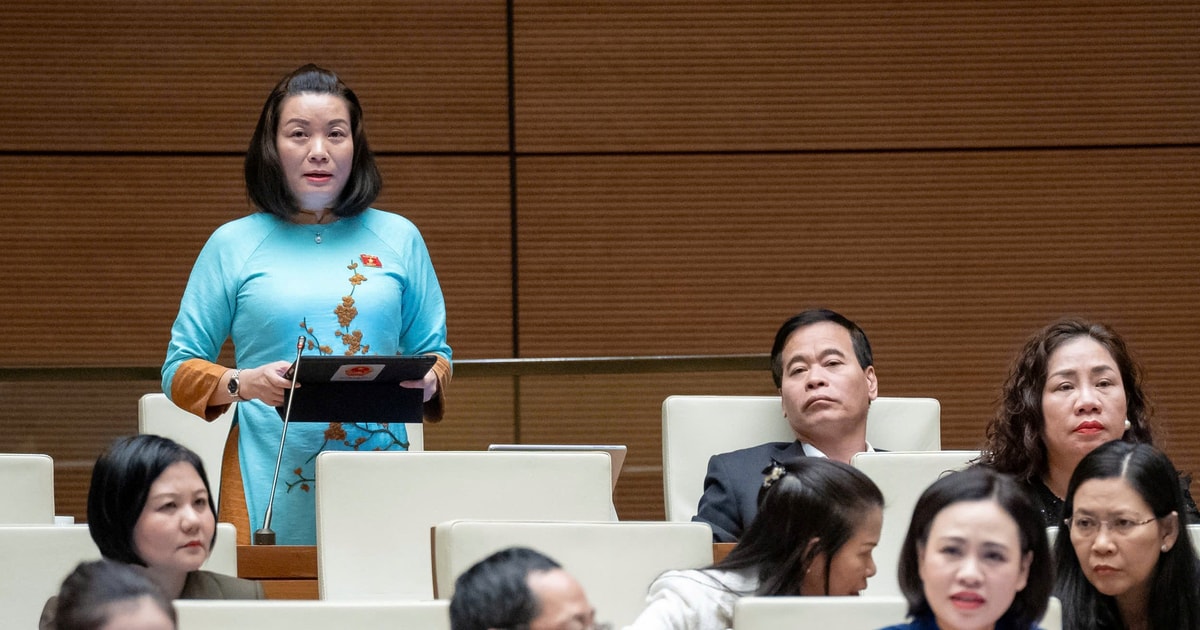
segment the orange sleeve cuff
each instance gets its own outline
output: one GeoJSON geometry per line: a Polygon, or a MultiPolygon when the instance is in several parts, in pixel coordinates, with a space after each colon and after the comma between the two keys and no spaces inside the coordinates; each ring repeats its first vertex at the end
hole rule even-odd
{"type": "Polygon", "coordinates": [[[438,391],[424,406],[424,420],[430,422],[438,422],[443,419],[445,408],[446,388],[452,378],[452,366],[446,358],[440,355],[434,355],[438,359],[431,369],[438,378],[438,391]]]}
{"type": "Polygon", "coordinates": [[[208,421],[212,421],[228,410],[230,404],[212,406],[208,404],[222,377],[229,368],[201,359],[190,359],[181,364],[172,379],[170,397],[177,406],[208,421]]]}

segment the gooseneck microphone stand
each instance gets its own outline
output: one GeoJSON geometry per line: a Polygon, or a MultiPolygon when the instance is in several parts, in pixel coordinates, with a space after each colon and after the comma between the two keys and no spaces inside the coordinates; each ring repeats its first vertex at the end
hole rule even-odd
{"type": "Polygon", "coordinates": [[[298,339],[296,349],[296,359],[291,370],[291,383],[283,420],[282,431],[272,483],[270,489],[270,495],[263,522],[263,527],[253,532],[253,545],[275,545],[276,540],[275,532],[270,528],[273,512],[273,504],[286,436],[298,373],[300,360],[305,343],[305,338],[302,334],[298,339]]]}

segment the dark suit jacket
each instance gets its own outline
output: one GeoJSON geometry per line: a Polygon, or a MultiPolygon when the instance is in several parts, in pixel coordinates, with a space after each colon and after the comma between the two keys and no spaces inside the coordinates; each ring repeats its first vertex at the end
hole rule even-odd
{"type": "Polygon", "coordinates": [[[762,472],[773,460],[781,462],[806,455],[800,441],[768,443],[727,453],[715,455],[710,458],[704,484],[704,492],[700,500],[697,514],[692,521],[707,523],[712,527],[714,542],[736,542],[757,514],[757,500],[764,476],[762,472]]]}
{"type": "Polygon", "coordinates": [[[241,600],[248,599],[259,600],[266,599],[261,582],[244,579],[208,571],[200,570],[189,573],[182,592],[179,599],[197,600],[208,599],[241,600]]]}

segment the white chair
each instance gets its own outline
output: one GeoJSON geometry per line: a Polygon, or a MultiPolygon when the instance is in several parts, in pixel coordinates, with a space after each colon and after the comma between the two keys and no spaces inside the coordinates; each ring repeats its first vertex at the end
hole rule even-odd
{"type": "Polygon", "coordinates": [[[411,602],[341,602],[290,600],[251,601],[243,600],[176,600],[174,604],[178,617],[178,630],[325,630],[333,628],[348,628],[358,630],[389,630],[398,629],[449,630],[449,601],[411,602]]]}
{"type": "MultiPolygon", "coordinates": [[[[211,423],[176,406],[165,394],[159,393],[144,394],[139,401],[139,433],[160,435],[172,439],[197,453],[204,464],[212,491],[214,502],[218,502],[221,482],[221,467],[225,445],[236,411],[236,402],[228,410],[211,423]]],[[[405,424],[410,443],[410,451],[424,451],[423,424],[405,424]]]]}
{"type": "Polygon", "coordinates": [[[100,554],[91,538],[86,525],[40,525],[36,526],[0,526],[0,556],[4,569],[0,573],[0,628],[36,628],[46,599],[57,593],[64,578],[82,561],[100,559],[100,554]]]}
{"type": "Polygon", "coordinates": [[[52,457],[42,454],[0,454],[0,525],[35,525],[42,524],[49,525],[54,523],[54,474],[52,457]]]}
{"type": "MultiPolygon", "coordinates": [[[[37,525],[33,526],[0,526],[0,563],[4,570],[0,572],[0,628],[35,628],[46,599],[57,593],[63,580],[80,562],[99,559],[101,555],[90,535],[87,525],[37,525]]],[[[218,526],[217,543],[203,569],[236,576],[237,566],[236,533],[233,525],[221,522],[218,526]]]]}
{"type": "Polygon", "coordinates": [[[1047,611],[1038,625],[1043,630],[1062,630],[1062,608],[1061,601],[1056,597],[1051,597],[1049,601],[1047,611]]]}
{"type": "Polygon", "coordinates": [[[742,597],[734,603],[733,630],[775,630],[799,627],[801,622],[805,628],[825,628],[841,630],[873,630],[904,622],[907,610],[907,602],[902,596],[885,597],[742,597]]]}
{"type": "Polygon", "coordinates": [[[864,594],[875,596],[901,596],[897,578],[897,568],[901,550],[917,500],[927,487],[943,475],[964,468],[979,455],[979,451],[938,451],[926,452],[857,453],[851,460],[851,464],[865,473],[880,489],[884,497],[883,526],[879,543],[872,554],[878,573],[869,580],[864,594]]]}
{"type": "MultiPolygon", "coordinates": [[[[797,620],[803,620],[804,627],[821,628],[835,628],[839,630],[874,630],[906,621],[908,602],[901,596],[863,596],[859,597],[745,597],[738,600],[734,605],[733,630],[777,630],[781,628],[797,627],[797,620]]],[[[1051,596],[1046,614],[1038,625],[1044,630],[1061,630],[1061,601],[1051,596]]]]}
{"type": "Polygon", "coordinates": [[[230,523],[218,523],[216,542],[212,549],[209,557],[201,569],[233,576],[237,576],[238,572],[236,533],[236,527],[230,523]]]}
{"type": "Polygon", "coordinates": [[[606,521],[611,517],[612,492],[609,454],[601,452],[546,453],[528,452],[327,452],[318,455],[316,469],[316,520],[319,588],[321,600],[417,600],[433,598],[430,532],[437,523],[457,519],[606,521]]]}
{"type": "Polygon", "coordinates": [[[439,524],[434,531],[434,569],[437,598],[452,598],[456,578],[477,562],[497,551],[512,546],[531,547],[551,557],[580,582],[599,618],[620,628],[631,623],[644,608],[649,585],[666,570],[705,567],[713,562],[712,534],[708,526],[698,523],[635,522],[529,522],[457,520],[439,524]]]}
{"type": "MultiPolygon", "coordinates": [[[[770,442],[792,442],[795,436],[783,415],[781,398],[777,396],[670,396],[664,400],[662,411],[664,496],[668,521],[689,522],[696,513],[710,456],[770,442]]],[[[867,439],[874,447],[892,451],[935,451],[940,449],[940,402],[931,398],[878,397],[871,405],[867,421],[867,439]]]]}
{"type": "Polygon", "coordinates": [[[210,423],[178,407],[163,393],[149,393],[140,398],[138,408],[139,433],[158,435],[169,438],[197,453],[204,465],[215,504],[219,502],[222,461],[225,446],[236,410],[236,403],[230,406],[229,410],[210,423]]]}

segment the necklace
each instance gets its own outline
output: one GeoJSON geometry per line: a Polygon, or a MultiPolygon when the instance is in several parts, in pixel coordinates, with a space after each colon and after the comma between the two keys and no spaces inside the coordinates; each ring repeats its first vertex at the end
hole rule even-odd
{"type": "MultiPolygon", "coordinates": [[[[318,217],[316,212],[301,210],[299,215],[307,219],[311,217],[312,223],[305,222],[304,224],[308,225],[323,226],[327,218],[331,219],[330,224],[337,220],[332,213],[327,211],[318,217]]],[[[319,229],[314,231],[314,240],[317,245],[321,244],[324,227],[320,227],[319,229]]]]}

